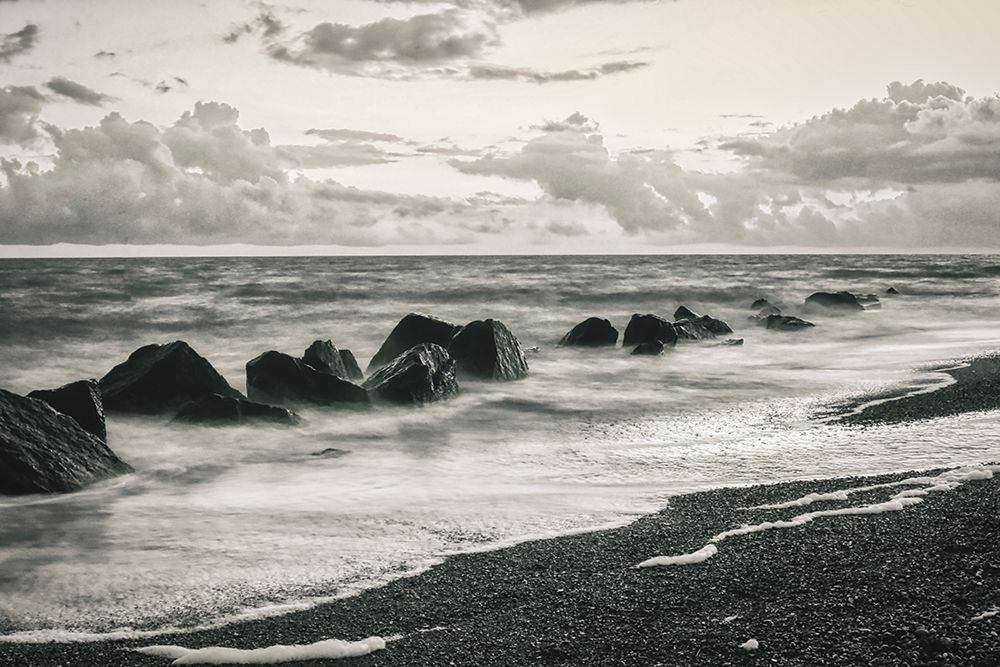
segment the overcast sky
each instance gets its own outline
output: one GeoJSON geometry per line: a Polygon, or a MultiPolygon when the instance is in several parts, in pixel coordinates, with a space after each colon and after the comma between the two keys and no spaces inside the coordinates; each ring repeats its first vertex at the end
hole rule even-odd
{"type": "Polygon", "coordinates": [[[1000,241],[1000,3],[974,0],[675,0],[456,0],[452,2],[334,0],[267,3],[239,1],[0,0],[0,245],[113,244],[334,246],[346,252],[656,252],[692,249],[997,249],[1000,241]]]}

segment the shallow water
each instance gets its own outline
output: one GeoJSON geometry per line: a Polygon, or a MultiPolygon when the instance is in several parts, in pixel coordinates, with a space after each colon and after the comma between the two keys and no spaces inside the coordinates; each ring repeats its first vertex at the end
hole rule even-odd
{"type": "Polygon", "coordinates": [[[353,350],[363,366],[401,315],[416,309],[458,322],[493,316],[505,321],[527,347],[536,346],[529,379],[509,384],[465,383],[458,399],[423,409],[380,409],[366,414],[306,408],[301,429],[172,427],[163,420],[112,417],[108,424],[110,445],[136,468],[137,473],[66,497],[0,499],[0,626],[1,630],[152,628],[206,623],[238,610],[309,596],[342,594],[420,568],[446,553],[614,523],[659,508],[671,494],[714,486],[961,464],[1000,458],[995,415],[968,415],[910,425],[860,429],[828,425],[811,417],[830,400],[888,386],[941,381],[914,371],[922,365],[1000,347],[1000,265],[997,257],[675,256],[668,257],[272,258],[0,261],[0,386],[20,393],[102,374],[143,344],[184,338],[243,390],[243,364],[267,348],[298,354],[316,337],[353,350]],[[623,349],[579,351],[554,347],[558,337],[587,315],[607,316],[622,331],[633,311],[670,315],[680,303],[729,321],[745,346],[683,345],[661,358],[632,358],[623,349]],[[881,293],[893,284],[905,295],[883,299],[883,309],[848,318],[818,318],[814,331],[773,333],[748,325],[749,303],[759,296],[793,307],[815,289],[881,293]],[[311,455],[331,446],[351,453],[330,459],[311,455]]]}

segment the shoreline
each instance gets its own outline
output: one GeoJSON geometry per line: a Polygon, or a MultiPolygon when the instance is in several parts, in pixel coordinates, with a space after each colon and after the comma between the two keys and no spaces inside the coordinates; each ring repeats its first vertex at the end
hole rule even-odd
{"type": "Polygon", "coordinates": [[[927,495],[918,505],[882,514],[824,517],[805,526],[728,538],[715,556],[702,563],[638,570],[636,564],[654,555],[695,553],[715,534],[748,523],[785,519],[810,511],[883,502],[905,486],[859,490],[847,500],[819,501],[807,507],[745,509],[853,487],[899,482],[915,473],[897,473],[870,477],[852,477],[717,489],[673,497],[666,508],[622,527],[533,541],[495,550],[451,556],[423,573],[305,610],[200,631],[146,638],[78,643],[0,644],[0,665],[168,665],[170,660],[134,652],[137,647],[164,644],[258,648],[279,644],[307,644],[331,638],[358,640],[371,636],[393,637],[386,649],[361,658],[301,661],[297,665],[510,665],[514,664],[741,665],[762,659],[784,665],[908,665],[942,658],[939,664],[994,665],[1000,661],[1000,638],[995,636],[997,617],[969,620],[1000,604],[1000,475],[927,495]],[[738,648],[752,637],[761,643],[753,654],[738,648]]]}

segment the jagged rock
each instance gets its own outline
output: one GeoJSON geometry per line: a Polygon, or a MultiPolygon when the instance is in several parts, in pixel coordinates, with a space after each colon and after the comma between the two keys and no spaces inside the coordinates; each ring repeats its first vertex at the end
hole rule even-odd
{"type": "Polygon", "coordinates": [[[888,295],[898,295],[901,293],[894,287],[890,287],[885,290],[885,294],[888,295]]]}
{"type": "Polygon", "coordinates": [[[562,338],[559,343],[560,346],[601,346],[616,345],[618,336],[618,331],[611,324],[609,320],[595,317],[591,317],[576,325],[566,334],[562,338]]]}
{"type": "Polygon", "coordinates": [[[364,378],[364,374],[351,350],[347,349],[340,349],[339,354],[346,373],[345,379],[354,380],[359,380],[364,378]]]}
{"type": "Polygon", "coordinates": [[[0,494],[10,495],[75,491],[94,482],[130,472],[132,468],[118,457],[102,440],[82,428],[74,418],[57,411],[44,401],[0,390],[0,494]]]}
{"type": "Polygon", "coordinates": [[[302,357],[302,361],[316,370],[342,378],[347,379],[347,371],[345,367],[339,349],[329,340],[316,340],[306,349],[302,357]]]}
{"type": "Polygon", "coordinates": [[[105,418],[101,393],[100,389],[96,380],[89,379],[73,382],[52,390],[37,390],[29,393],[27,397],[45,401],[57,411],[73,418],[83,429],[99,438],[103,442],[107,441],[105,418]]]}
{"type": "Polygon", "coordinates": [[[133,412],[150,414],[176,410],[182,405],[212,393],[228,396],[239,397],[240,393],[231,387],[209,362],[198,354],[185,341],[175,341],[164,345],[152,344],[138,349],[131,354],[126,361],[114,367],[99,382],[104,408],[109,411],[133,412]]]}
{"type": "Polygon", "coordinates": [[[388,402],[404,404],[423,404],[449,398],[457,393],[459,388],[456,376],[456,363],[445,349],[439,345],[431,343],[422,343],[411,348],[398,356],[369,376],[363,384],[373,398],[388,402]]]}
{"type": "Polygon", "coordinates": [[[666,345],[676,345],[678,335],[672,324],[664,319],[652,314],[633,314],[626,328],[623,338],[623,346],[630,346],[650,342],[660,342],[666,345]]]}
{"type": "Polygon", "coordinates": [[[706,329],[716,335],[721,335],[733,333],[732,328],[725,322],[717,318],[706,315],[699,317],[695,321],[701,324],[706,329]]]}
{"type": "Polygon", "coordinates": [[[680,320],[673,323],[674,331],[675,329],[679,341],[698,341],[716,338],[716,334],[709,329],[699,320],[680,320]]]}
{"type": "Polygon", "coordinates": [[[263,422],[290,425],[297,424],[299,420],[296,414],[284,408],[251,401],[243,398],[211,394],[183,406],[174,419],[175,422],[215,425],[235,425],[250,422],[263,422]]]}
{"type": "Polygon", "coordinates": [[[434,317],[418,313],[410,313],[401,319],[390,333],[370,362],[368,368],[368,373],[385,365],[402,353],[421,343],[432,343],[446,348],[451,339],[460,330],[458,326],[434,317]]]}
{"type": "Polygon", "coordinates": [[[459,373],[473,377],[497,380],[516,380],[528,376],[528,366],[524,353],[518,340],[502,322],[491,319],[473,321],[466,325],[452,338],[447,347],[447,351],[455,361],[459,373]]]}
{"type": "Polygon", "coordinates": [[[695,320],[702,316],[682,305],[676,309],[673,315],[673,320],[695,320]]]}
{"type": "Polygon", "coordinates": [[[816,292],[812,294],[805,300],[804,309],[813,312],[838,312],[842,313],[857,312],[862,312],[864,308],[853,293],[845,291],[835,293],[823,292],[816,292]]]}
{"type": "Polygon", "coordinates": [[[660,341],[654,340],[652,341],[643,342],[636,346],[631,353],[631,355],[643,355],[652,356],[661,355],[664,351],[664,344],[660,341]]]}
{"type": "Polygon", "coordinates": [[[249,398],[257,402],[279,404],[310,403],[324,406],[343,405],[363,406],[369,402],[367,392],[361,387],[337,376],[321,372],[300,360],[276,351],[267,351],[246,364],[247,387],[249,398]]]}
{"type": "Polygon", "coordinates": [[[777,315],[771,315],[761,322],[768,329],[783,331],[793,331],[815,326],[813,323],[793,316],[777,315]]]}

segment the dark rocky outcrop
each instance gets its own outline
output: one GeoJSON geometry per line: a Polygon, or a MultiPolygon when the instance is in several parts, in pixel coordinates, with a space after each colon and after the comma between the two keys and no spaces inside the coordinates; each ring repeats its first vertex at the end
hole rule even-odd
{"type": "Polygon", "coordinates": [[[0,493],[9,495],[74,491],[94,482],[131,472],[132,468],[118,457],[102,440],[82,428],[73,417],[58,412],[46,402],[0,390],[0,493]]]}
{"type": "Polygon", "coordinates": [[[442,400],[457,394],[459,388],[456,376],[456,363],[443,347],[432,343],[424,343],[415,346],[401,354],[367,378],[363,385],[374,399],[398,404],[422,404],[442,400]]]}
{"type": "Polygon", "coordinates": [[[346,372],[345,379],[354,380],[359,380],[364,378],[364,374],[351,350],[342,348],[339,352],[341,360],[346,372]]]}
{"type": "Polygon", "coordinates": [[[418,313],[410,313],[400,320],[383,343],[368,365],[368,373],[385,365],[402,353],[421,343],[432,343],[446,348],[451,339],[461,327],[434,317],[418,313]]]}
{"type": "Polygon", "coordinates": [[[693,320],[698,319],[700,315],[689,309],[686,306],[682,305],[676,309],[673,315],[673,320],[693,320]]]}
{"type": "Polygon", "coordinates": [[[455,361],[459,374],[479,378],[497,380],[516,380],[526,377],[528,373],[528,366],[524,353],[518,340],[503,323],[492,319],[473,321],[466,325],[452,338],[447,347],[447,351],[455,361]]]}
{"type": "Polygon", "coordinates": [[[330,340],[316,340],[306,349],[301,359],[306,364],[318,371],[346,379],[348,375],[339,350],[330,340]]]}
{"type": "Polygon", "coordinates": [[[566,334],[562,338],[559,343],[560,346],[607,346],[617,344],[618,332],[612,325],[609,320],[595,317],[591,317],[576,325],[566,334]]]}
{"type": "Polygon", "coordinates": [[[212,393],[228,396],[239,397],[240,393],[231,387],[209,362],[198,354],[184,341],[176,341],[165,345],[151,344],[138,349],[130,355],[126,361],[114,367],[99,382],[105,410],[151,414],[177,410],[182,405],[212,393]]]}
{"type": "Polygon", "coordinates": [[[732,328],[725,322],[719,319],[706,315],[694,320],[706,329],[716,335],[723,335],[733,333],[732,328]]]}
{"type": "Polygon", "coordinates": [[[289,425],[297,424],[299,420],[296,414],[284,408],[251,401],[243,398],[211,394],[183,406],[174,419],[175,422],[212,425],[236,425],[251,422],[259,422],[289,425]]]}
{"type": "Polygon", "coordinates": [[[794,331],[815,326],[813,323],[793,316],[777,315],[770,315],[760,323],[768,329],[783,331],[794,331]]]}
{"type": "Polygon", "coordinates": [[[630,346],[645,343],[659,342],[666,345],[676,345],[678,335],[672,324],[664,319],[652,314],[633,314],[626,328],[623,338],[623,346],[630,346]]]}
{"type": "Polygon", "coordinates": [[[639,343],[632,351],[630,355],[637,355],[654,356],[663,354],[664,350],[664,344],[657,340],[639,343]]]}
{"type": "Polygon", "coordinates": [[[67,384],[55,389],[47,390],[37,390],[29,393],[28,397],[44,401],[57,411],[73,418],[83,429],[99,438],[103,442],[107,441],[105,418],[101,393],[100,389],[96,380],[88,379],[67,384]]]}
{"type": "Polygon", "coordinates": [[[861,312],[865,309],[853,293],[845,291],[835,293],[827,292],[816,292],[812,294],[805,300],[804,309],[811,312],[829,312],[844,313],[861,312]]]}
{"type": "Polygon", "coordinates": [[[276,351],[268,351],[248,362],[246,368],[248,396],[255,401],[282,405],[300,403],[308,403],[325,406],[340,405],[362,406],[368,403],[367,393],[362,387],[331,374],[321,372],[300,360],[276,351]]]}
{"type": "Polygon", "coordinates": [[[704,314],[694,319],[684,319],[676,321],[673,325],[679,340],[701,340],[712,339],[719,335],[733,333],[731,327],[723,321],[704,314]]]}

